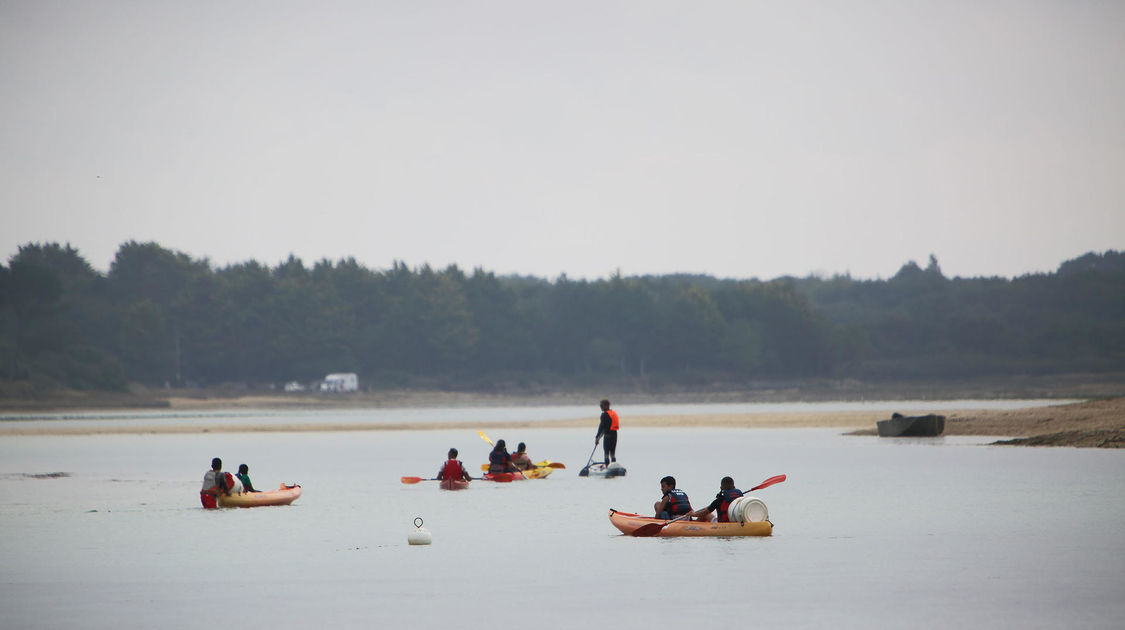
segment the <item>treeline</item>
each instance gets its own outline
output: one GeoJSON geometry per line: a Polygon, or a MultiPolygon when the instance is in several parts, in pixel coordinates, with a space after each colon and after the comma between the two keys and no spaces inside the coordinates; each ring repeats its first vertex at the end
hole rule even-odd
{"type": "Polygon", "coordinates": [[[889,280],[822,279],[730,280],[684,275],[607,278],[595,281],[498,276],[484,270],[409,268],[400,262],[383,271],[367,269],[350,258],[307,265],[294,257],[272,268],[252,261],[220,268],[152,243],[123,243],[106,275],[95,271],[74,248],[52,244],[25,244],[0,273],[0,378],[82,389],[122,389],[130,382],[181,386],[238,383],[253,386],[317,380],[330,372],[358,372],[364,387],[429,386],[470,389],[555,387],[616,381],[649,388],[743,383],[750,380],[849,377],[884,379],[971,377],[995,374],[1125,371],[1125,254],[1112,251],[1064,262],[1057,272],[1016,278],[946,279],[934,258],[924,270],[911,261],[889,280]]]}

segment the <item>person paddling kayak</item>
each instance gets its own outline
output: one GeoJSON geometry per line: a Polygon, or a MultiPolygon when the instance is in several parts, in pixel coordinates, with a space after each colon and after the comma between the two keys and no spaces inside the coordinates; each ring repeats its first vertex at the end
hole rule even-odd
{"type": "Polygon", "coordinates": [[[728,508],[733,501],[738,498],[743,496],[743,492],[735,487],[734,480],[728,476],[722,478],[720,485],[720,490],[715,499],[706,507],[695,511],[691,513],[691,518],[701,521],[710,521],[712,513],[717,513],[717,522],[729,522],[728,508]]]}
{"type": "Polygon", "coordinates": [[[525,442],[520,442],[515,453],[512,454],[511,458],[514,465],[521,471],[525,471],[535,467],[535,465],[527,454],[525,442]]]}
{"type": "Polygon", "coordinates": [[[457,459],[459,451],[455,448],[450,448],[447,455],[447,459],[438,473],[436,478],[439,480],[462,480],[469,481],[472,479],[469,473],[465,469],[463,463],[457,459]]]}
{"type": "Polygon", "coordinates": [[[604,463],[607,468],[611,462],[616,462],[615,452],[617,443],[617,437],[619,426],[619,417],[616,411],[610,408],[611,402],[607,399],[602,399],[599,405],[602,411],[599,424],[598,432],[595,439],[595,446],[604,437],[603,447],[604,455],[604,463]]]}
{"type": "Polygon", "coordinates": [[[666,476],[660,480],[662,498],[654,504],[655,518],[668,519],[675,518],[692,512],[688,495],[676,487],[676,479],[671,476],[666,476]]]}
{"type": "Polygon", "coordinates": [[[500,438],[496,443],[489,456],[489,474],[495,474],[509,472],[519,472],[506,448],[506,444],[504,440],[500,438]]]}

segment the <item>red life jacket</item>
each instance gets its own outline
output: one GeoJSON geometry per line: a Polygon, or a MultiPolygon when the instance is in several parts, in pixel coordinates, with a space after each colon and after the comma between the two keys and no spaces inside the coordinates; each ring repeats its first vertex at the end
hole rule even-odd
{"type": "Polygon", "coordinates": [[[734,489],[720,491],[718,496],[720,503],[718,510],[718,522],[729,522],[729,517],[728,510],[731,503],[737,498],[743,496],[742,490],[734,489]]]}
{"type": "Polygon", "coordinates": [[[616,411],[610,409],[605,412],[610,416],[611,420],[611,425],[609,430],[614,431],[619,431],[619,417],[616,411]]]}
{"type": "Polygon", "coordinates": [[[462,463],[458,460],[450,459],[446,461],[441,472],[441,479],[446,480],[458,480],[463,478],[463,470],[462,463]]]}

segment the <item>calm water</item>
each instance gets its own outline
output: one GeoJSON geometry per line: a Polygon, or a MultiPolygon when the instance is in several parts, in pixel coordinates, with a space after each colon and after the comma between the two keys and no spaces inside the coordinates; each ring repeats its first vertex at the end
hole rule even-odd
{"type": "Polygon", "coordinates": [[[1121,628],[1125,618],[1125,454],[1119,451],[988,447],[978,438],[881,440],[821,430],[635,429],[622,432],[618,458],[630,469],[627,477],[613,480],[577,478],[593,446],[594,419],[589,428],[488,431],[491,438],[528,442],[531,456],[565,462],[569,467],[542,481],[476,485],[466,492],[440,492],[433,483],[401,485],[401,475],[433,476],[451,445],[474,470],[489,450],[473,430],[441,431],[22,437],[0,439],[0,628],[198,628],[206,622],[241,628],[484,628],[501,619],[537,627],[650,627],[672,623],[794,628],[855,627],[989,628],[1121,628]],[[643,512],[657,499],[659,477],[673,473],[697,505],[709,502],[722,475],[731,474],[743,488],[784,472],[790,480],[755,493],[768,504],[775,536],[757,539],[637,539],[620,536],[605,517],[609,507],[643,512]],[[205,511],[198,506],[198,486],[212,456],[223,457],[228,469],[247,462],[257,486],[299,482],[306,492],[292,507],[205,511]],[[434,535],[433,546],[410,547],[406,539],[416,515],[434,535]],[[25,477],[53,471],[71,473],[58,479],[25,477]]]}

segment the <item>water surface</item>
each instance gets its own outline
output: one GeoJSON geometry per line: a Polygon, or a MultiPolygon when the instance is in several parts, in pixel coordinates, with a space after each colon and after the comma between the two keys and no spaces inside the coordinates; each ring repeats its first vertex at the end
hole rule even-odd
{"type": "Polygon", "coordinates": [[[549,458],[569,465],[543,481],[477,485],[464,492],[440,492],[433,483],[401,485],[402,475],[433,476],[451,445],[474,470],[489,450],[473,430],[169,435],[11,436],[0,440],[0,628],[198,628],[204,620],[245,628],[363,627],[482,628],[500,618],[540,627],[652,627],[678,623],[797,628],[852,627],[989,628],[1118,628],[1125,617],[1125,536],[1125,454],[1105,450],[989,447],[983,438],[885,439],[841,435],[829,430],[639,428],[622,432],[618,458],[630,469],[626,478],[607,480],[576,477],[592,448],[593,420],[589,429],[526,429],[489,435],[510,442],[527,441],[532,458],[549,458]],[[658,497],[658,478],[673,474],[698,506],[710,501],[723,474],[748,487],[781,472],[789,481],[754,493],[769,507],[774,537],[736,539],[638,539],[620,536],[606,518],[609,507],[644,513],[658,497]],[[213,456],[223,457],[229,469],[248,462],[256,485],[300,482],[306,493],[291,507],[204,511],[197,504],[200,481],[213,456]],[[430,547],[411,547],[406,542],[414,518],[422,516],[435,541],[430,547]],[[28,477],[61,471],[69,476],[28,477]]]}

